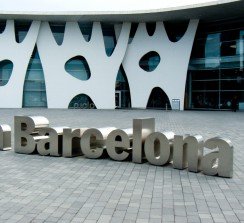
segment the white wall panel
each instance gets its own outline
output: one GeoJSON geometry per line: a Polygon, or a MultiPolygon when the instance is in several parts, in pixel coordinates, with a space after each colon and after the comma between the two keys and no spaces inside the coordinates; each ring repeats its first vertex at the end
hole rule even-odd
{"type": "Polygon", "coordinates": [[[12,61],[13,65],[13,70],[10,78],[8,83],[4,86],[0,86],[0,107],[5,108],[21,108],[22,106],[23,89],[26,72],[32,52],[34,48],[38,34],[40,23],[39,21],[33,21],[27,34],[25,38],[22,43],[17,43],[15,39],[15,34],[14,21],[9,19],[6,23],[6,27],[4,31],[0,36],[0,61],[7,60],[12,61]]]}
{"type": "Polygon", "coordinates": [[[170,102],[174,99],[180,99],[181,104],[179,109],[183,110],[184,106],[185,83],[186,83],[187,70],[194,38],[198,23],[198,20],[191,20],[183,37],[178,42],[171,42],[167,35],[163,22],[156,22],[156,29],[153,36],[149,36],[147,32],[145,23],[140,23],[137,30],[134,38],[127,48],[126,54],[124,58],[123,64],[128,80],[130,87],[131,99],[132,107],[137,108],[146,108],[147,103],[151,92],[154,87],[160,87],[166,93],[169,98],[170,102]],[[160,63],[154,71],[148,72],[140,68],[139,63],[140,59],[147,53],[151,51],[155,51],[160,55],[161,59],[160,63]]]}
{"type": "Polygon", "coordinates": [[[58,46],[55,41],[49,26],[48,22],[43,22],[41,26],[37,42],[37,45],[45,76],[48,107],[51,108],[68,108],[69,103],[72,99],[75,96],[82,93],[86,94],[92,99],[98,109],[99,108],[108,109],[115,108],[115,84],[117,73],[124,57],[127,47],[130,29],[130,23],[124,23],[117,42],[116,48],[111,56],[106,55],[101,25],[99,22],[94,22],[90,41],[86,42],[80,30],[77,22],[67,22],[64,35],[64,39],[62,45],[58,46]],[[84,57],[87,61],[91,72],[91,77],[87,80],[83,81],[75,78],[65,71],[64,67],[66,62],[71,58],[79,55],[84,57]]]}
{"type": "Polygon", "coordinates": [[[196,30],[198,24],[198,20],[191,20],[183,37],[177,42],[171,42],[167,35],[163,22],[157,22],[155,32],[153,36],[149,36],[147,32],[145,23],[140,23],[137,30],[133,41],[128,45],[131,23],[123,23],[120,33],[120,27],[116,27],[116,33],[117,43],[112,56],[107,56],[105,49],[102,30],[100,22],[94,22],[90,41],[88,42],[84,39],[77,22],[67,22],[66,24],[63,43],[59,46],[56,42],[54,38],[48,22],[42,22],[34,21],[31,26],[23,42],[18,44],[15,39],[14,21],[8,19],[5,30],[0,36],[0,61],[8,59],[13,62],[13,71],[9,82],[4,86],[0,86],[0,107],[4,107],[17,108],[22,107],[23,89],[25,77],[30,57],[36,43],[37,45],[43,69],[46,86],[47,98],[47,103],[49,108],[67,108],[72,98],[79,94],[87,94],[93,101],[97,108],[110,109],[115,108],[115,84],[118,71],[122,61],[129,82],[132,106],[138,108],[145,108],[147,104],[150,93],[154,87],[158,87],[162,88],[170,99],[181,99],[181,110],[183,107],[187,70],[191,51],[196,30]],[[75,78],[65,71],[65,62],[76,56],[83,56],[88,63],[91,73],[91,77],[87,80],[80,80],[75,78]],[[141,57],[151,51],[156,51],[160,56],[161,60],[155,71],[147,72],[139,67],[139,62],[141,57]]]}

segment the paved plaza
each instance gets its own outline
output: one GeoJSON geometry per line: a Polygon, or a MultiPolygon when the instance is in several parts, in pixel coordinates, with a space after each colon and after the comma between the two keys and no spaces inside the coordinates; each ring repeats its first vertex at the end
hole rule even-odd
{"type": "Polygon", "coordinates": [[[234,177],[231,179],[207,176],[201,173],[192,173],[185,170],[173,169],[171,165],[163,166],[154,166],[147,163],[137,164],[128,161],[124,162],[113,161],[108,158],[92,160],[82,157],[69,158],[57,157],[45,157],[38,155],[15,154],[13,150],[0,153],[0,222],[74,222],[105,223],[136,222],[140,223],[153,222],[194,222],[244,222],[244,112],[184,111],[136,110],[75,110],[53,109],[0,109],[0,123],[13,125],[14,115],[41,115],[48,118],[51,126],[90,127],[99,127],[114,126],[120,128],[131,128],[133,118],[150,117],[155,117],[157,130],[171,130],[177,134],[200,134],[206,139],[216,136],[222,136],[230,139],[234,146],[234,177]]]}

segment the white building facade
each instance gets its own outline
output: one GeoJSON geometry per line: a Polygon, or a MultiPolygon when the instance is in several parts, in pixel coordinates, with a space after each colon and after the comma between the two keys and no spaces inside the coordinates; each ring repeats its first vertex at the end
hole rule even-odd
{"type": "Polygon", "coordinates": [[[198,1],[198,4],[178,5],[173,9],[171,4],[161,9],[135,11],[135,9],[124,12],[118,11],[111,12],[101,11],[95,12],[90,8],[86,11],[51,11],[37,11],[33,8],[27,8],[20,11],[11,11],[11,0],[8,7],[0,13],[0,108],[40,107],[55,108],[76,108],[105,109],[124,108],[197,109],[214,109],[219,110],[230,109],[233,97],[237,97],[239,107],[242,108],[244,101],[243,47],[244,32],[243,1],[198,1]]]}

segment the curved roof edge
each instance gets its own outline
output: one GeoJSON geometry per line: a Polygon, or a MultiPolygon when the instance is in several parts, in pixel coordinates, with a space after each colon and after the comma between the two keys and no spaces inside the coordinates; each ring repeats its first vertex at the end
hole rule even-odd
{"type": "Polygon", "coordinates": [[[197,18],[195,19],[210,20],[215,19],[215,20],[232,18],[244,16],[244,1],[240,0],[216,0],[216,1],[180,6],[164,8],[143,10],[113,11],[45,11],[14,11],[0,10],[0,19],[16,19],[31,20],[54,21],[112,21],[133,21],[137,22],[146,21],[156,21],[167,20],[184,19],[197,18]]]}

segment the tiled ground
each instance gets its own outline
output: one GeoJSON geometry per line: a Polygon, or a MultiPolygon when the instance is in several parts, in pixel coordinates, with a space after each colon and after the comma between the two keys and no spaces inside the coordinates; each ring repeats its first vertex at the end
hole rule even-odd
{"type": "Polygon", "coordinates": [[[206,176],[201,173],[197,174],[173,169],[172,166],[158,167],[147,164],[135,164],[131,162],[116,162],[108,159],[90,160],[82,157],[68,158],[43,157],[38,155],[26,155],[16,154],[12,151],[0,152],[0,222],[116,222],[137,222],[141,223],[148,222],[208,222],[235,222],[244,221],[244,113],[191,111],[179,112],[168,112],[148,110],[72,110],[35,109],[0,109],[0,124],[8,123],[13,127],[13,115],[42,115],[49,118],[51,126],[90,127],[96,127],[115,126],[121,128],[132,127],[132,119],[142,117],[155,117],[157,130],[172,130],[176,133],[181,134],[187,133],[194,134],[198,133],[206,138],[220,135],[231,139],[235,147],[234,158],[234,177],[230,179],[206,176]]]}

